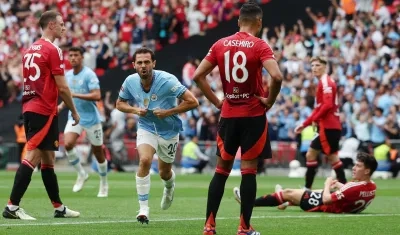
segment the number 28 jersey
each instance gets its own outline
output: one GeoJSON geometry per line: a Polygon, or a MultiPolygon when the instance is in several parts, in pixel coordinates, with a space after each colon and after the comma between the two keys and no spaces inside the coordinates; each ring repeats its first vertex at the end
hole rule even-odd
{"type": "Polygon", "coordinates": [[[210,49],[205,59],[215,66],[218,65],[221,77],[225,99],[221,111],[221,116],[225,118],[242,117],[250,117],[265,115],[265,107],[255,96],[264,96],[264,91],[262,85],[262,74],[263,62],[271,59],[275,59],[273,52],[269,45],[264,41],[245,32],[239,32],[235,34],[217,41],[210,49]]]}
{"type": "Polygon", "coordinates": [[[64,75],[64,68],[62,50],[47,39],[40,39],[33,43],[25,52],[22,60],[23,70],[24,88],[22,100],[23,108],[23,113],[28,112],[26,111],[37,113],[44,115],[53,115],[57,114],[58,90],[54,76],[57,75],[64,75]]]}

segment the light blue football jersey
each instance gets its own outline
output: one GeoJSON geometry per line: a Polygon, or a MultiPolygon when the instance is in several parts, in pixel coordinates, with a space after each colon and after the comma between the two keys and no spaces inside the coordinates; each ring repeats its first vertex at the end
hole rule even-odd
{"type": "Polygon", "coordinates": [[[177,106],[177,99],[186,91],[186,87],[182,85],[174,75],[160,70],[153,70],[153,80],[151,88],[149,92],[144,91],[141,84],[139,75],[137,73],[127,77],[123,84],[119,93],[119,97],[126,100],[135,101],[138,103],[139,107],[149,109],[145,117],[139,117],[139,123],[138,128],[140,128],[160,136],[165,139],[170,139],[176,136],[179,132],[183,130],[182,126],[182,122],[178,116],[179,115],[174,115],[161,119],[157,118],[152,112],[156,109],[163,109],[165,110],[173,108],[177,106]]]}
{"type": "MultiPolygon", "coordinates": [[[[66,79],[71,92],[79,94],[87,94],[96,89],[100,89],[99,80],[96,74],[88,67],[84,66],[82,70],[78,74],[74,75],[72,69],[66,73],[66,79]]],[[[101,122],[101,117],[97,107],[95,101],[89,101],[77,98],[73,98],[74,103],[78,112],[80,116],[80,125],[87,128],[92,126],[101,122]]],[[[71,111],[69,111],[68,118],[69,120],[73,120],[71,115],[71,111]]]]}

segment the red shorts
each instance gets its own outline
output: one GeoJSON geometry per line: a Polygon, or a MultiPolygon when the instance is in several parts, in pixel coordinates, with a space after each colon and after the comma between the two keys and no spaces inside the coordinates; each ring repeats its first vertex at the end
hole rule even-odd
{"type": "Polygon", "coordinates": [[[232,118],[221,118],[219,122],[217,138],[217,151],[216,155],[227,161],[235,159],[235,156],[239,147],[241,147],[241,160],[252,160],[261,157],[265,159],[272,158],[272,154],[271,147],[268,136],[268,123],[265,115],[261,115],[263,116],[232,118]]]}

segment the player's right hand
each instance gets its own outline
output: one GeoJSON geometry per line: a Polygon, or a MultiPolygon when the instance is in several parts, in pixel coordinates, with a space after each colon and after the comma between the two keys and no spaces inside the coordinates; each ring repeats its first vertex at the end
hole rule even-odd
{"type": "Polygon", "coordinates": [[[300,125],[298,126],[294,129],[294,132],[297,134],[299,134],[303,131],[304,127],[303,125],[300,125]]]}
{"type": "Polygon", "coordinates": [[[75,112],[71,114],[72,117],[74,121],[75,122],[71,125],[74,126],[78,125],[80,121],[80,117],[78,113],[76,112],[75,112]]]}
{"type": "Polygon", "coordinates": [[[146,116],[148,110],[146,109],[141,108],[137,108],[137,110],[133,113],[135,114],[142,117],[146,116]]]}
{"type": "Polygon", "coordinates": [[[60,105],[58,105],[57,110],[58,114],[59,113],[63,110],[63,107],[60,105]]]}

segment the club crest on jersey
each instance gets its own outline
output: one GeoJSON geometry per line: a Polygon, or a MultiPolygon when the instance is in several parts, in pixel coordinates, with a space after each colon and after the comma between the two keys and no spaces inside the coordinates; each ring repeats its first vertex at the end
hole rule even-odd
{"type": "Polygon", "coordinates": [[[344,198],[344,194],[340,191],[338,191],[335,193],[337,198],[339,199],[337,200],[342,200],[340,199],[344,198]]]}
{"type": "Polygon", "coordinates": [[[233,87],[233,93],[238,94],[239,92],[239,88],[237,87],[233,87]]]}
{"type": "Polygon", "coordinates": [[[151,97],[151,101],[156,101],[157,99],[157,95],[156,94],[152,94],[151,97]]]}

